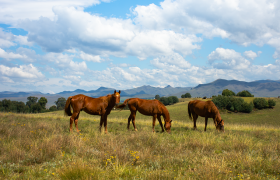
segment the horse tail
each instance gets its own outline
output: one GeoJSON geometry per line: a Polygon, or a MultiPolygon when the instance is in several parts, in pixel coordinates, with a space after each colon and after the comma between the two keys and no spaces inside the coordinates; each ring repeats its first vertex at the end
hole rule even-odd
{"type": "Polygon", "coordinates": [[[65,105],[64,112],[65,115],[70,116],[72,115],[71,109],[70,105],[71,107],[70,101],[71,103],[72,96],[68,97],[68,98],[65,105]]]}
{"type": "Polygon", "coordinates": [[[188,103],[188,111],[189,119],[192,120],[192,116],[190,108],[190,103],[188,103]]]}
{"type": "Polygon", "coordinates": [[[117,106],[115,107],[122,110],[127,104],[127,102],[132,98],[128,99],[127,99],[123,102],[124,103],[117,106]]]}

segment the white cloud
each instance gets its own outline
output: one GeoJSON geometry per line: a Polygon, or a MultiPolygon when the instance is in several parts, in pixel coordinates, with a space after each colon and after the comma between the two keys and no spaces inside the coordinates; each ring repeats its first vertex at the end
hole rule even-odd
{"type": "Polygon", "coordinates": [[[201,47],[195,43],[203,41],[194,35],[186,35],[167,30],[159,31],[150,30],[146,31],[134,25],[130,19],[124,20],[113,18],[105,18],[94,15],[72,8],[67,8],[57,7],[53,9],[58,19],[53,21],[47,18],[41,18],[35,21],[25,20],[19,25],[29,32],[28,37],[29,41],[39,44],[46,52],[62,52],[66,50],[73,49],[83,51],[82,58],[86,60],[101,61],[102,57],[115,56],[119,57],[136,56],[140,59],[144,59],[150,56],[157,57],[155,56],[162,55],[173,54],[175,51],[183,55],[191,54],[193,49],[198,49],[201,47]]]}
{"type": "MultiPolygon", "coordinates": [[[[246,51],[243,53],[245,57],[253,60],[257,57],[258,57],[257,53],[254,52],[250,50],[251,51],[246,51]]],[[[258,52],[259,55],[261,52],[258,52]]]]}
{"type": "Polygon", "coordinates": [[[232,49],[216,48],[216,50],[212,52],[208,55],[208,61],[214,68],[223,69],[243,69],[248,68],[251,64],[251,62],[243,57],[241,54],[232,49]]]}
{"type": "Polygon", "coordinates": [[[4,50],[0,48],[0,58],[3,58],[9,61],[9,60],[14,59],[27,59],[27,56],[25,55],[16,54],[12,52],[7,52],[4,50]]]}
{"type": "Polygon", "coordinates": [[[94,55],[87,54],[83,52],[82,53],[81,51],[80,58],[87,61],[98,62],[100,63],[102,60],[100,56],[92,56],[94,55]]]}
{"type": "Polygon", "coordinates": [[[15,81],[15,79],[18,79],[20,81],[25,80],[23,81],[38,80],[45,77],[44,76],[36,67],[35,67],[31,64],[27,65],[22,65],[18,67],[9,67],[2,65],[0,65],[0,72],[4,77],[12,79],[15,81]]]}
{"type": "MultiPolygon", "coordinates": [[[[28,19],[32,20],[37,19],[40,17],[46,17],[51,19],[55,19],[55,15],[52,11],[54,7],[66,7],[73,6],[79,8],[81,8],[98,4],[102,1],[98,0],[67,0],[69,1],[61,0],[39,0],[41,1],[31,0],[24,1],[20,0],[8,0],[10,1],[5,1],[1,3],[0,4],[1,8],[0,15],[0,21],[1,23],[12,24],[16,24],[17,21],[23,19],[28,19]]],[[[105,0],[103,1],[107,2],[110,0],[105,0]]]]}

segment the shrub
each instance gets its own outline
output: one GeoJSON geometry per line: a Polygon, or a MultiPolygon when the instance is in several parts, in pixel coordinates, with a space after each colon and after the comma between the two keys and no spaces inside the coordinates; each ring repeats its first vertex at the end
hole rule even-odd
{"type": "Polygon", "coordinates": [[[235,93],[233,91],[226,89],[225,88],[222,92],[222,95],[225,96],[235,96],[235,93]]]}
{"type": "Polygon", "coordinates": [[[237,96],[244,97],[254,97],[254,95],[252,95],[249,91],[245,90],[242,91],[237,93],[237,96]]]}
{"type": "Polygon", "coordinates": [[[190,93],[186,93],[186,94],[181,95],[181,98],[191,98],[191,94],[190,93]]]}
{"type": "Polygon", "coordinates": [[[268,101],[268,107],[270,107],[270,108],[276,105],[276,102],[274,100],[270,99],[268,101]]]}
{"type": "Polygon", "coordinates": [[[230,111],[237,112],[244,112],[248,113],[252,111],[253,107],[253,104],[251,103],[246,103],[243,98],[238,98],[231,96],[226,96],[218,95],[212,99],[213,103],[220,109],[226,109],[230,111]]]}
{"type": "Polygon", "coordinates": [[[49,110],[50,111],[56,111],[57,109],[58,108],[54,105],[50,107],[49,110]]]}
{"type": "Polygon", "coordinates": [[[252,102],[248,103],[247,102],[243,102],[241,106],[240,112],[249,113],[252,111],[254,106],[252,102]]]}
{"type": "Polygon", "coordinates": [[[262,98],[255,98],[253,101],[254,107],[258,109],[263,109],[267,107],[268,107],[268,101],[266,99],[262,98]]]}

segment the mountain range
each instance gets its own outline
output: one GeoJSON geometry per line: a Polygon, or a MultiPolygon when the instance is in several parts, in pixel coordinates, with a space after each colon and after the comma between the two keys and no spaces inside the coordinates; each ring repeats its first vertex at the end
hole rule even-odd
{"type": "MultiPolygon", "coordinates": [[[[128,98],[135,97],[142,98],[151,99],[155,97],[155,95],[166,96],[176,96],[180,98],[182,94],[189,92],[193,97],[211,97],[212,95],[216,95],[221,94],[224,89],[229,89],[236,93],[241,92],[239,91],[247,90],[252,93],[256,97],[276,97],[280,96],[280,81],[266,80],[262,80],[250,82],[239,81],[235,80],[230,80],[218,79],[210,83],[204,84],[200,84],[195,87],[172,87],[169,85],[163,88],[146,85],[139,87],[125,90],[121,90],[121,101],[128,98]]],[[[63,97],[67,98],[74,95],[79,94],[83,94],[92,97],[98,97],[113,93],[115,89],[111,88],[101,87],[99,89],[93,90],[88,91],[80,89],[76,89],[75,91],[65,91],[55,94],[46,94],[39,92],[34,91],[30,92],[14,92],[8,91],[0,92],[0,100],[7,99],[18,101],[26,102],[28,96],[45,97],[49,100],[48,101],[47,108],[54,104],[54,103],[59,97],[63,97]]]]}

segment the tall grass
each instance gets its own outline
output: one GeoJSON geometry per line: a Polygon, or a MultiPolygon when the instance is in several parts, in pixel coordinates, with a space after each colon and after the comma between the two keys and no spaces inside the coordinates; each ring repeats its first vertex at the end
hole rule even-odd
{"type": "Polygon", "coordinates": [[[198,130],[192,130],[193,123],[185,116],[187,112],[185,108],[186,102],[172,106],[168,106],[173,121],[171,134],[160,133],[160,125],[156,125],[156,133],[152,133],[152,118],[137,114],[136,118],[137,132],[131,130],[127,132],[126,125],[129,112],[125,111],[114,111],[109,115],[108,124],[109,135],[98,132],[99,117],[81,114],[79,122],[80,133],[69,133],[69,117],[64,117],[62,112],[27,115],[23,114],[0,113],[0,179],[7,179],[250,179],[280,179],[280,131],[273,116],[278,115],[279,101],[274,109],[269,109],[261,111],[255,111],[251,114],[221,113],[225,121],[225,133],[217,133],[211,119],[206,132],[203,132],[204,124],[204,118],[199,118],[198,130]],[[263,118],[265,123],[260,123],[263,118]],[[258,123],[253,123],[254,118],[258,123]]]}

